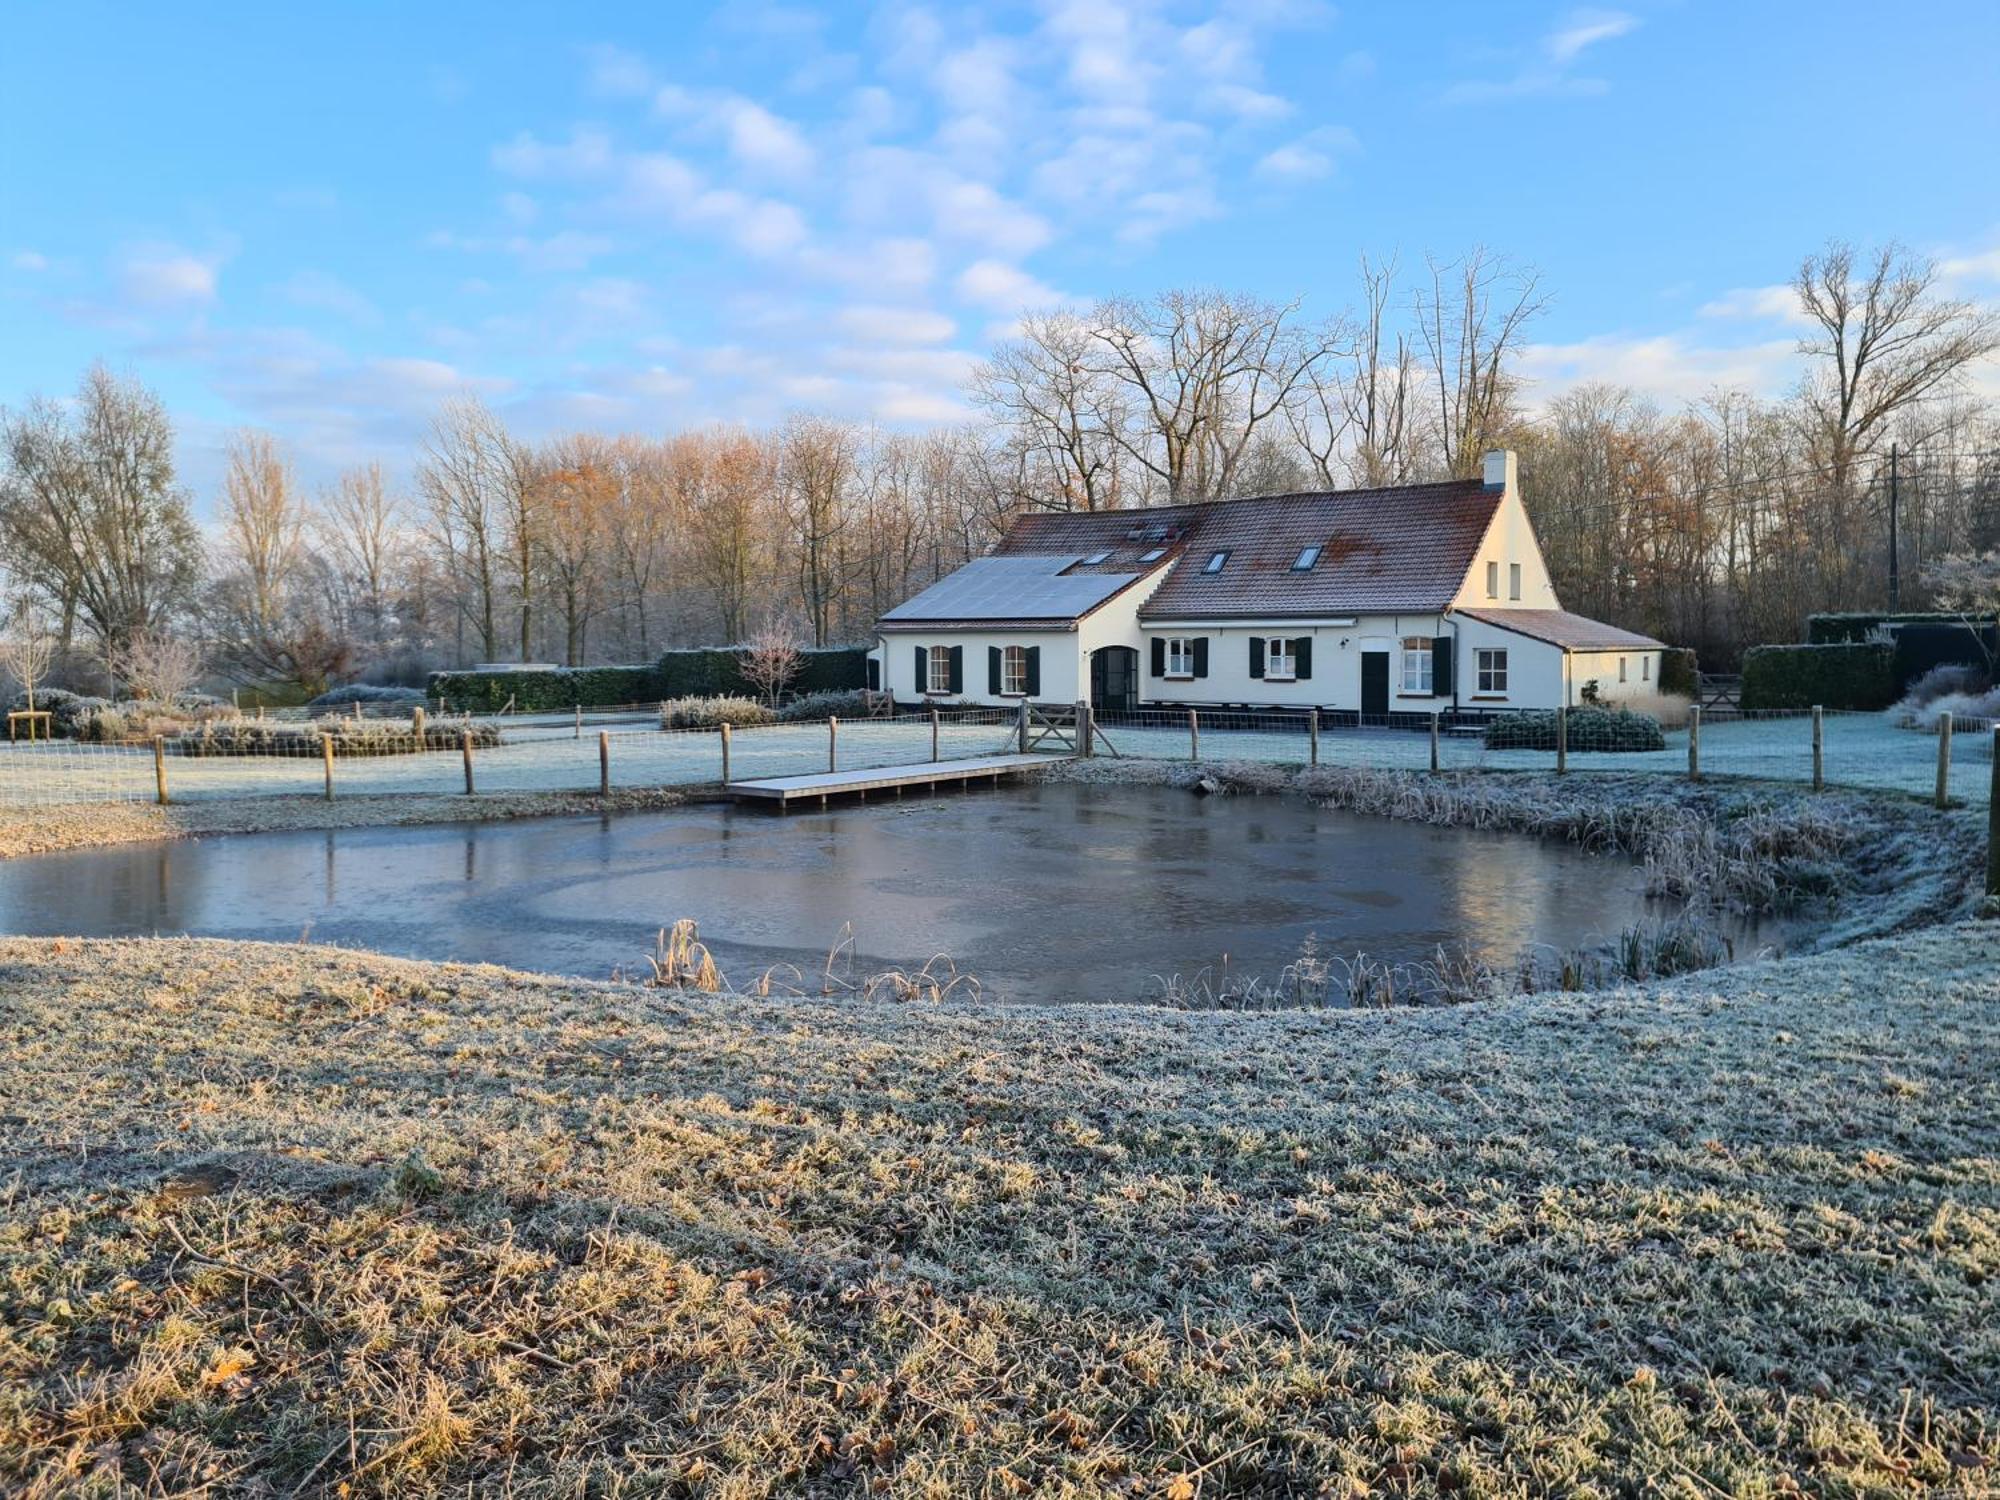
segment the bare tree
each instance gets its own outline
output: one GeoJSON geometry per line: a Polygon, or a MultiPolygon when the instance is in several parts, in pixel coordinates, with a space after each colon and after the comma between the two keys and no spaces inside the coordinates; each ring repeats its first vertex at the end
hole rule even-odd
{"type": "Polygon", "coordinates": [[[589,435],[573,435],[550,444],[542,456],[536,503],[546,523],[542,549],[547,577],[563,622],[565,664],[579,666],[586,660],[586,639],[589,623],[600,607],[601,561],[609,551],[607,529],[619,483],[615,454],[608,440],[589,435]]]}
{"type": "Polygon", "coordinates": [[[1858,273],[1853,246],[1836,241],[1803,262],[1793,284],[1802,309],[1816,330],[1799,341],[1798,351],[1817,362],[1802,388],[1802,401],[1829,480],[1844,489],[1850,486],[1856,461],[1871,452],[1891,417],[1913,403],[1960,385],[1973,364],[2000,349],[2000,312],[1940,295],[1935,264],[1911,256],[1894,242],[1876,249],[1858,273]]]}
{"type": "Polygon", "coordinates": [[[36,710],[36,689],[47,677],[57,657],[59,642],[44,613],[35,600],[24,598],[17,602],[7,635],[0,639],[0,667],[13,677],[25,696],[27,711],[36,710]]]}
{"type": "Polygon", "coordinates": [[[139,631],[107,655],[106,662],[115,680],[123,684],[127,696],[152,703],[173,704],[194,689],[204,673],[204,653],[196,643],[182,635],[163,631],[139,631]]]}
{"type": "Polygon", "coordinates": [[[845,502],[856,465],[857,438],[851,428],[825,418],[793,417],[780,433],[778,451],[780,496],[790,544],[794,551],[799,596],[811,628],[812,644],[822,646],[828,643],[834,606],[847,582],[845,535],[849,517],[845,502]]]}
{"type": "Polygon", "coordinates": [[[505,437],[482,404],[469,397],[448,402],[432,426],[418,471],[418,485],[428,505],[429,534],[452,581],[461,623],[469,621],[477,634],[479,654],[486,661],[499,658],[499,554],[505,543],[499,483],[502,456],[494,450],[505,437]]]}
{"type": "Polygon", "coordinates": [[[158,627],[189,601],[201,575],[201,540],[174,472],[172,427],[155,394],[98,366],[84,378],[72,415],[54,402],[35,399],[20,416],[0,420],[5,466],[0,472],[0,540],[7,548],[11,566],[57,613],[65,651],[80,622],[101,649],[116,650],[138,633],[158,627]]]}
{"type": "Polygon", "coordinates": [[[802,664],[802,655],[797,634],[788,620],[774,620],[762,626],[752,638],[741,660],[740,671],[743,678],[766,702],[775,705],[783,691],[796,676],[802,664]]]}
{"type": "Polygon", "coordinates": [[[1509,365],[1517,354],[1526,326],[1545,306],[1536,275],[1478,248],[1460,262],[1429,262],[1430,286],[1417,292],[1416,313],[1435,398],[1436,437],[1444,471],[1453,477],[1469,477],[1477,472],[1483,453],[1496,445],[1514,413],[1515,383],[1509,365]]]}
{"type": "Polygon", "coordinates": [[[1051,509],[1092,511],[1120,505],[1120,432],[1127,422],[1118,385],[1105,378],[1099,343],[1088,321],[1071,312],[1061,311],[1024,319],[1019,336],[998,350],[974,375],[972,397],[995,420],[1011,430],[1023,448],[1047,464],[1051,477],[1044,499],[1051,509]]]}
{"type": "Polygon", "coordinates": [[[334,487],[323,497],[320,513],[313,522],[314,535],[347,594],[347,610],[365,641],[378,649],[388,641],[393,596],[405,549],[401,528],[401,504],[387,490],[379,464],[370,464],[341,473],[334,487]]]}

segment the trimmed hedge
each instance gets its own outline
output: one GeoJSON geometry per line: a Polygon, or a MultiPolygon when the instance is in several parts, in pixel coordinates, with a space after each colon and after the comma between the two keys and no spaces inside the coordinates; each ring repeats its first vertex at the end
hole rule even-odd
{"type": "MultiPolygon", "coordinates": [[[[1567,712],[1567,747],[1573,751],[1641,752],[1665,749],[1665,738],[1659,722],[1649,716],[1621,709],[1574,708],[1567,712]]],[[[1555,711],[1535,711],[1503,715],[1488,723],[1484,742],[1488,749],[1525,749],[1555,751],[1557,743],[1557,715],[1555,711]]]]}
{"type": "Polygon", "coordinates": [[[301,758],[322,756],[322,739],[331,738],[336,758],[362,758],[426,752],[458,752],[469,730],[475,748],[496,748],[501,742],[497,726],[456,720],[429,720],[420,744],[410,724],[391,721],[334,719],[311,725],[264,720],[232,720],[182,732],[167,741],[171,753],[187,757],[234,756],[301,758]]]}
{"type": "Polygon", "coordinates": [[[1962,666],[1988,672],[2000,654],[2000,632],[1991,624],[1979,625],[1955,619],[1949,623],[1906,624],[1896,632],[1894,648],[1894,670],[1899,687],[1905,688],[1937,667],[1962,666]]]}
{"type": "Polygon", "coordinates": [[[1662,652],[1658,685],[1659,691],[1664,694],[1693,697],[1698,693],[1698,664],[1695,651],[1688,648],[1668,648],[1662,652]]]}
{"type": "Polygon", "coordinates": [[[1880,710],[1895,702],[1900,692],[1893,647],[1882,642],[1757,646],[1744,653],[1741,705],[1744,710],[1800,709],[1818,705],[1829,709],[1880,710]]]}
{"type": "Polygon", "coordinates": [[[406,687],[353,683],[334,688],[312,699],[305,705],[309,710],[361,704],[391,704],[414,707],[426,702],[426,694],[420,689],[406,687]]]}
{"type": "MultiPolygon", "coordinates": [[[[669,650],[654,664],[511,672],[436,672],[429,677],[429,695],[443,700],[453,711],[498,712],[512,701],[516,710],[527,712],[693,698],[756,695],[740,672],[745,647],[669,650]]],[[[800,670],[788,687],[797,694],[845,691],[865,686],[867,647],[810,648],[801,651],[800,670]]]]}
{"type": "Polygon", "coordinates": [[[1885,626],[1935,625],[1963,625],[1966,616],[1947,612],[1829,612],[1810,615],[1807,622],[1807,644],[1819,645],[1828,644],[1866,643],[1876,630],[1885,626]]]}

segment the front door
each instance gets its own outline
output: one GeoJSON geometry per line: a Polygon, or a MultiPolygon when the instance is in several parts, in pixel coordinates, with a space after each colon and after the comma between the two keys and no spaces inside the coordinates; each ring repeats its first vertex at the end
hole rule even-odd
{"type": "Polygon", "coordinates": [[[1119,711],[1135,709],[1137,705],[1137,676],[1138,654],[1134,648],[1113,646],[1098,649],[1091,657],[1091,701],[1093,709],[1100,711],[1119,711]]]}
{"type": "Polygon", "coordinates": [[[1363,651],[1361,658],[1361,711],[1364,719],[1372,717],[1386,718],[1389,711],[1389,678],[1390,654],[1385,651],[1363,651]]]}

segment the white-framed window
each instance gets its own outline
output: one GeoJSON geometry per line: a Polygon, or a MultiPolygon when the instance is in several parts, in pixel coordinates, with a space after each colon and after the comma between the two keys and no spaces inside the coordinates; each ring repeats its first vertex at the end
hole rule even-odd
{"type": "Polygon", "coordinates": [[[1486,566],[1486,596],[1490,599],[1497,599],[1499,595],[1499,563],[1495,561],[1489,561],[1486,566]]]}
{"type": "Polygon", "coordinates": [[[1505,694],[1508,689],[1508,651],[1504,648],[1478,648],[1476,652],[1477,691],[1482,694],[1505,694]]]}
{"type": "Polygon", "coordinates": [[[1195,668],[1194,639],[1186,637],[1172,637],[1166,639],[1166,675],[1170,677],[1193,677],[1195,668]]]}
{"type": "Polygon", "coordinates": [[[1268,680],[1289,681],[1296,679],[1296,659],[1294,653],[1294,641],[1288,638],[1268,638],[1265,647],[1265,675],[1268,680]]]}
{"type": "Polygon", "coordinates": [[[926,691],[935,694],[948,694],[951,690],[951,672],[949,647],[931,647],[927,655],[927,676],[926,691]]]}
{"type": "Polygon", "coordinates": [[[1620,656],[1618,664],[1619,683],[1625,683],[1627,680],[1627,657],[1620,656]]]}
{"type": "Polygon", "coordinates": [[[1027,691],[1027,649],[1018,645],[1009,645],[1003,649],[1002,660],[1001,689],[1003,695],[1025,695],[1027,691]]]}
{"type": "Polygon", "coordinates": [[[1650,681],[1650,656],[1642,656],[1641,660],[1642,672],[1642,681],[1650,681]]]}
{"type": "Polygon", "coordinates": [[[1402,691],[1407,694],[1426,695],[1433,693],[1433,641],[1431,637],[1413,636],[1402,639],[1402,691]]]}
{"type": "Polygon", "coordinates": [[[1520,563],[1509,563],[1509,596],[1512,601],[1519,601],[1522,596],[1521,590],[1522,584],[1522,569],[1520,563]]]}

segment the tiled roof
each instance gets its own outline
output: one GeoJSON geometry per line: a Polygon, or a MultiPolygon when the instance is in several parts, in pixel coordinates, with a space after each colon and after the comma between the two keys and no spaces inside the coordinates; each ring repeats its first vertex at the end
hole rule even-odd
{"type": "Polygon", "coordinates": [[[1144,551],[1161,546],[1181,559],[1139,611],[1145,620],[1291,617],[1389,611],[1431,612],[1444,609],[1457,594],[1503,494],[1475,479],[1404,487],[1273,496],[1131,511],[1062,514],[1036,513],[1018,518],[996,550],[998,555],[1114,551],[1108,566],[1136,566],[1144,551]],[[1308,572],[1292,567],[1302,548],[1320,546],[1319,562],[1308,572]],[[1230,555],[1217,574],[1202,571],[1209,556],[1220,550],[1230,555]]]}
{"type": "Polygon", "coordinates": [[[1623,649],[1664,649],[1664,642],[1562,610],[1462,608],[1459,614],[1570,650],[1623,649]]]}
{"type": "Polygon", "coordinates": [[[1089,552],[996,555],[973,560],[885,614],[879,623],[883,630],[943,624],[974,625],[1068,624],[1082,617],[1136,581],[1147,570],[1128,565],[1121,570],[1081,567],[1089,552]]]}

